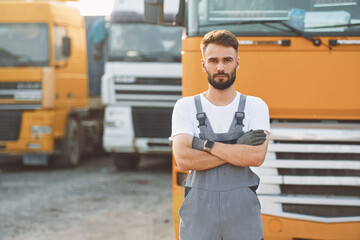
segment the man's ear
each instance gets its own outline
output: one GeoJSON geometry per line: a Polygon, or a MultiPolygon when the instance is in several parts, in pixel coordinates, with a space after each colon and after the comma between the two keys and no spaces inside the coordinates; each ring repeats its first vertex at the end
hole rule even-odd
{"type": "Polygon", "coordinates": [[[236,70],[238,70],[239,69],[240,59],[241,58],[237,57],[236,64],[236,70]]]}
{"type": "Polygon", "coordinates": [[[201,59],[202,67],[203,71],[206,72],[205,61],[205,59],[201,59]]]}

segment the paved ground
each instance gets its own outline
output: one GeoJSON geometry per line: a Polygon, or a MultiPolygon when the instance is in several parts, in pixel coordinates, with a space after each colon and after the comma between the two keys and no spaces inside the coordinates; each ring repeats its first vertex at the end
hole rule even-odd
{"type": "Polygon", "coordinates": [[[96,157],[90,157],[75,169],[64,169],[29,167],[24,167],[19,164],[8,164],[0,166],[0,240],[43,240],[47,239],[56,240],[89,240],[104,239],[111,240],[115,239],[128,240],[163,240],[174,239],[171,204],[171,160],[167,158],[143,159],[137,171],[129,172],[117,172],[108,156],[96,157]]]}

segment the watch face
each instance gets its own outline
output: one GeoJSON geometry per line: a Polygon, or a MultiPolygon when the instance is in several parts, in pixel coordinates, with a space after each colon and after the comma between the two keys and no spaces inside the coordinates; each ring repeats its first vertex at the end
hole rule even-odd
{"type": "Polygon", "coordinates": [[[205,151],[210,152],[210,149],[213,147],[214,143],[213,141],[208,140],[205,145],[205,151]]]}

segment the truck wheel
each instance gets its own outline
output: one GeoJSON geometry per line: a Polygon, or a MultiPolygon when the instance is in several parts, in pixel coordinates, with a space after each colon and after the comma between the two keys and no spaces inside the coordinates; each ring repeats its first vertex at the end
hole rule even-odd
{"type": "Polygon", "coordinates": [[[55,159],[55,163],[57,166],[66,167],[74,167],[78,165],[80,161],[81,153],[81,139],[80,132],[81,130],[78,121],[72,118],[70,118],[67,123],[66,134],[65,138],[63,140],[62,144],[61,155],[56,157],[55,159]]]}
{"type": "Polygon", "coordinates": [[[113,154],[114,165],[118,171],[131,170],[135,170],[137,167],[140,159],[138,155],[132,154],[113,154]]]}

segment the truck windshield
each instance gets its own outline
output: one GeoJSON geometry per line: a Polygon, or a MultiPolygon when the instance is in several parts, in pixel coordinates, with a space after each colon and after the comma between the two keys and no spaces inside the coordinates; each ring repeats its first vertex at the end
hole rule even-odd
{"type": "Polygon", "coordinates": [[[7,23],[5,24],[0,24],[0,67],[37,66],[49,66],[49,37],[47,24],[43,23],[7,23]]]}
{"type": "Polygon", "coordinates": [[[187,20],[186,33],[190,36],[198,36],[215,29],[226,29],[238,35],[249,36],[258,36],[265,35],[270,36],[289,35],[289,36],[297,34],[286,27],[282,23],[289,25],[301,31],[320,36],[334,36],[351,35],[353,36],[360,35],[360,0],[257,0],[189,0],[187,4],[187,20]]]}
{"type": "Polygon", "coordinates": [[[139,24],[133,23],[125,24],[113,23],[110,27],[109,35],[108,54],[109,61],[140,61],[138,62],[147,61],[170,62],[180,62],[181,60],[180,53],[181,55],[181,42],[182,28],[180,27],[150,25],[138,23],[139,24]]]}

